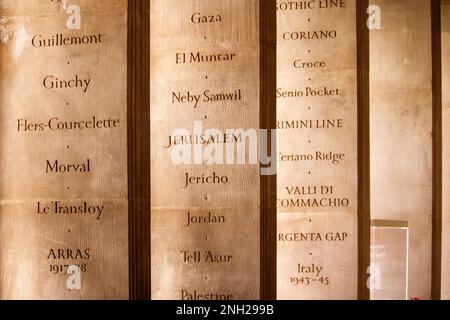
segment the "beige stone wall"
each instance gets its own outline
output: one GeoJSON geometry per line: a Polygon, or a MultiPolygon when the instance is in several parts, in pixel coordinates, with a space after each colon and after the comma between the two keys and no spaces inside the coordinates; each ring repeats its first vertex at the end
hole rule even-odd
{"type": "MultiPolygon", "coordinates": [[[[409,224],[408,297],[431,298],[432,208],[432,87],[431,34],[431,10],[429,1],[415,0],[382,0],[370,2],[381,7],[382,26],[380,30],[371,30],[370,35],[370,82],[371,160],[371,219],[405,221],[409,224]]],[[[399,275],[403,274],[404,270],[399,270],[399,275]]],[[[391,281],[398,281],[395,276],[391,281]]],[[[386,238],[386,246],[390,245],[386,238]]]]}
{"type": "Polygon", "coordinates": [[[442,46],[442,84],[443,112],[442,116],[443,134],[443,147],[442,151],[443,163],[443,200],[442,213],[443,217],[442,221],[442,280],[441,295],[443,299],[450,300],[450,277],[447,271],[450,266],[450,255],[449,251],[450,245],[450,160],[450,58],[450,0],[442,0],[442,15],[441,19],[442,23],[442,32],[441,36],[442,46]]]}

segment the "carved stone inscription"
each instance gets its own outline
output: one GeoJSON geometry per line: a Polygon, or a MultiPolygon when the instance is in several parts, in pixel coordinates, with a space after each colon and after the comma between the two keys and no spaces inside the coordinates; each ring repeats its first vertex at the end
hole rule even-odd
{"type": "Polygon", "coordinates": [[[278,299],[357,299],[357,122],[356,81],[356,14],[355,1],[348,0],[326,1],[277,1],[278,37],[277,118],[278,140],[278,263],[278,299]]]}
{"type": "Polygon", "coordinates": [[[229,129],[259,129],[259,0],[235,0],[217,1],[151,0],[151,128],[152,252],[152,299],[209,300],[259,299],[259,211],[260,174],[258,164],[224,164],[202,156],[213,148],[216,154],[245,139],[242,132],[225,132],[229,129]],[[176,161],[180,146],[185,156],[180,163],[176,161]]]}
{"type": "Polygon", "coordinates": [[[1,0],[0,5],[0,201],[0,299],[128,299],[127,154],[126,130],[127,34],[127,0],[12,1],[1,0]]]}

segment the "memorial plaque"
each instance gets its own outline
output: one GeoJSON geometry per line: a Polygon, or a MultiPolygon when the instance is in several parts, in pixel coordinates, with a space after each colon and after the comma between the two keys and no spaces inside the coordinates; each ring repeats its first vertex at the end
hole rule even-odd
{"type": "Polygon", "coordinates": [[[407,222],[401,221],[381,221],[377,220],[372,222],[371,235],[371,268],[370,266],[371,282],[371,300],[407,300],[408,272],[408,226],[407,222]]]}
{"type": "Polygon", "coordinates": [[[226,148],[246,139],[242,132],[226,133],[228,129],[256,129],[260,127],[260,69],[259,0],[229,0],[219,1],[151,0],[151,55],[150,60],[151,128],[152,282],[152,299],[208,300],[258,299],[260,295],[260,170],[258,164],[226,164],[220,161],[220,153],[226,154],[226,148]],[[185,155],[181,164],[174,159],[181,145],[185,155]],[[213,149],[217,158],[203,157],[213,149]]]}
{"type": "Polygon", "coordinates": [[[443,106],[442,119],[443,141],[442,154],[443,164],[442,168],[443,172],[442,201],[442,245],[441,286],[441,299],[450,300],[450,276],[448,272],[450,265],[450,254],[449,250],[450,246],[450,0],[442,0],[442,15],[441,19],[442,23],[441,27],[442,31],[441,37],[442,49],[442,98],[443,106]]]}
{"type": "Polygon", "coordinates": [[[278,34],[277,45],[277,93],[278,173],[277,189],[278,225],[277,290],[279,299],[356,299],[358,266],[357,239],[357,82],[356,1],[348,0],[318,1],[277,1],[278,34]]]}
{"type": "Polygon", "coordinates": [[[0,7],[0,159],[0,299],[128,299],[128,216],[127,181],[127,0],[72,1],[28,0],[9,1],[1,0],[0,7]]]}
{"type": "Polygon", "coordinates": [[[370,80],[371,158],[371,219],[388,220],[407,221],[409,227],[408,288],[408,297],[427,299],[431,298],[432,207],[432,87],[431,2],[419,0],[377,0],[370,3],[379,7],[381,14],[381,29],[370,30],[370,80]]]}

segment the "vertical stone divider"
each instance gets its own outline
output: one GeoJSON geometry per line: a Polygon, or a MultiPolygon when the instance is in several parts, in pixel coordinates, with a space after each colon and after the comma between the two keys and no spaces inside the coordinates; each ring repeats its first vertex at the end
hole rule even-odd
{"type": "Polygon", "coordinates": [[[439,229],[436,233],[437,239],[435,238],[436,242],[441,244],[441,248],[440,257],[437,257],[436,264],[441,258],[440,265],[441,276],[440,283],[440,298],[443,300],[450,300],[450,276],[448,272],[450,265],[450,172],[450,0],[441,0],[441,64],[442,108],[442,192],[441,235],[439,238],[439,229]]]}
{"type": "Polygon", "coordinates": [[[150,241],[151,237],[150,220],[150,148],[151,141],[150,132],[150,58],[150,37],[148,31],[150,27],[150,0],[129,0],[128,39],[128,164],[129,220],[129,270],[130,300],[151,300],[151,248],[150,241]]]}
{"type": "Polygon", "coordinates": [[[435,221],[433,183],[435,183],[433,157],[433,125],[433,92],[437,92],[433,85],[432,22],[432,2],[417,0],[376,0],[369,3],[379,7],[381,15],[381,29],[370,30],[370,161],[371,175],[370,186],[371,190],[370,209],[372,220],[378,225],[391,226],[390,231],[396,227],[397,234],[392,236],[372,234],[372,267],[378,270],[378,282],[371,291],[371,298],[376,299],[406,299],[413,298],[428,299],[432,298],[433,225],[435,221]],[[384,247],[387,252],[398,246],[407,250],[406,257],[399,254],[397,258],[383,261],[384,247]],[[409,233],[401,245],[395,239],[404,233],[405,227],[409,233]]]}
{"type": "MultiPolygon", "coordinates": [[[[276,125],[276,31],[277,27],[276,22],[276,0],[260,0],[260,14],[261,20],[260,24],[261,44],[261,88],[260,92],[261,96],[261,113],[260,128],[268,130],[269,135],[267,149],[267,154],[272,154],[276,156],[277,150],[276,145],[272,144],[271,136],[277,133],[275,131],[276,125]]],[[[261,251],[261,300],[276,300],[276,244],[277,240],[276,233],[276,192],[277,188],[276,181],[276,175],[261,175],[261,182],[261,251]]],[[[269,165],[277,166],[276,162],[269,165]]]]}
{"type": "Polygon", "coordinates": [[[368,286],[369,275],[368,270],[370,264],[370,117],[370,96],[369,71],[370,67],[369,54],[369,28],[367,23],[369,17],[368,12],[369,0],[359,0],[357,3],[357,50],[358,78],[357,82],[358,90],[358,181],[358,288],[358,298],[361,300],[370,300],[370,294],[368,286]]]}

